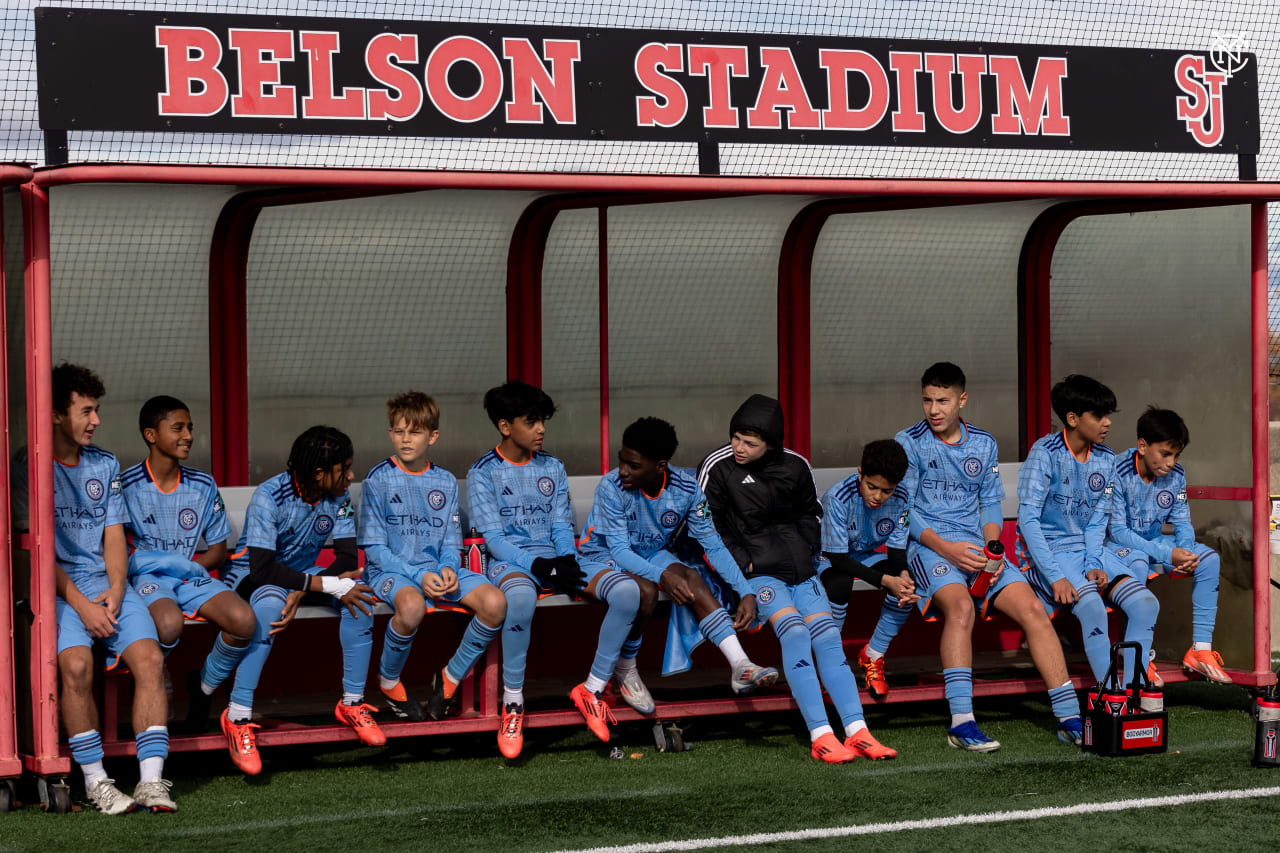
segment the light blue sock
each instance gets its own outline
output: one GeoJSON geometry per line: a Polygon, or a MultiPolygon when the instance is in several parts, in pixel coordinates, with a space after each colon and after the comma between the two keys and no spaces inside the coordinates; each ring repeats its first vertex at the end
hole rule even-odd
{"type": "Polygon", "coordinates": [[[856,681],[844,653],[840,632],[833,618],[821,616],[807,623],[811,644],[822,683],[840,715],[842,724],[847,728],[851,723],[865,719],[858,692],[856,681]]]}
{"type": "Polygon", "coordinates": [[[708,641],[717,646],[723,641],[734,634],[732,619],[725,608],[717,608],[701,620],[698,624],[699,631],[708,641]]]}
{"type": "Polygon", "coordinates": [[[952,715],[965,714],[972,714],[972,702],[973,692],[971,667],[944,668],[943,673],[945,686],[944,691],[952,715]]]}
{"type": "Polygon", "coordinates": [[[104,761],[104,752],[100,733],[94,730],[75,735],[68,740],[73,759],[79,766],[104,761]]]}
{"type": "Polygon", "coordinates": [[[1211,643],[1216,619],[1220,577],[1220,558],[1216,552],[1206,549],[1201,552],[1201,561],[1194,570],[1192,581],[1192,596],[1193,642],[1211,643]]]}
{"type": "Polygon", "coordinates": [[[1078,696],[1072,684],[1068,681],[1064,685],[1050,689],[1048,693],[1054,715],[1060,720],[1080,715],[1080,708],[1078,696]]]}
{"type": "Polygon", "coordinates": [[[599,632],[597,651],[590,670],[591,675],[606,682],[612,677],[620,652],[637,614],[640,602],[639,586],[631,578],[618,571],[612,571],[603,575],[597,583],[595,597],[609,605],[599,632]]]}
{"type": "Polygon", "coordinates": [[[626,661],[633,660],[637,657],[642,644],[643,637],[632,640],[628,639],[623,645],[619,657],[619,661],[626,661]]]}
{"type": "Polygon", "coordinates": [[[503,626],[502,650],[503,654],[503,683],[508,690],[517,691],[522,689],[530,639],[531,623],[537,601],[537,590],[531,580],[523,575],[516,575],[501,584],[500,588],[507,600],[507,612],[503,626]]]}
{"type": "Polygon", "coordinates": [[[372,640],[373,616],[358,610],[355,616],[348,609],[335,600],[335,605],[340,612],[340,622],[339,633],[343,654],[343,677],[342,682],[344,695],[363,697],[368,678],[373,644],[372,640]]]}
{"type": "MultiPolygon", "coordinates": [[[[1111,641],[1109,637],[1106,607],[1093,583],[1081,590],[1077,590],[1080,599],[1070,608],[1081,628],[1085,653],[1096,681],[1101,682],[1109,666],[1111,641]]],[[[1131,581],[1123,585],[1136,586],[1131,581]]]]}
{"type": "Polygon", "coordinates": [[[829,719],[823,702],[821,688],[813,659],[809,632],[799,614],[789,614],[776,620],[773,626],[780,643],[788,687],[800,710],[807,728],[811,732],[818,727],[829,725],[829,719]]]}
{"type": "Polygon", "coordinates": [[[838,632],[843,632],[848,607],[847,603],[841,604],[831,603],[830,606],[831,617],[836,626],[838,632]]]}
{"type": "MultiPolygon", "coordinates": [[[[1131,580],[1119,584],[1112,592],[1112,602],[1124,612],[1127,622],[1124,638],[1126,642],[1137,642],[1141,647],[1137,662],[1138,667],[1145,670],[1153,638],[1153,633],[1159,610],[1158,599],[1142,584],[1131,580]]],[[[1125,650],[1123,654],[1124,670],[1123,683],[1127,685],[1133,676],[1135,663],[1133,650],[1125,650]]]]}
{"type": "Polygon", "coordinates": [[[252,592],[250,604],[254,611],[257,622],[254,635],[237,668],[230,696],[231,703],[252,708],[255,691],[273,644],[273,638],[268,634],[272,622],[279,620],[286,602],[286,591],[278,586],[263,586],[252,592]]]}
{"type": "Polygon", "coordinates": [[[224,641],[219,631],[212,649],[206,658],[200,674],[201,684],[211,688],[216,688],[224,682],[231,674],[249,648],[232,646],[224,641]]]}
{"type": "Polygon", "coordinates": [[[164,761],[167,757],[169,749],[169,734],[166,726],[153,726],[135,735],[136,754],[140,765],[140,781],[151,781],[162,777],[164,761]]]}
{"type": "Polygon", "coordinates": [[[911,607],[898,607],[896,596],[886,595],[883,602],[881,612],[868,646],[883,655],[887,653],[890,644],[910,617],[911,607]]]}
{"type": "Polygon", "coordinates": [[[380,660],[379,673],[380,677],[390,682],[399,681],[411,650],[416,631],[408,635],[402,635],[394,630],[389,620],[384,637],[384,644],[380,660]]]}
{"type": "Polygon", "coordinates": [[[461,682],[471,671],[476,661],[494,639],[502,633],[502,626],[492,627],[483,624],[478,617],[473,617],[470,621],[455,653],[446,666],[446,671],[450,679],[456,684],[461,682]]]}

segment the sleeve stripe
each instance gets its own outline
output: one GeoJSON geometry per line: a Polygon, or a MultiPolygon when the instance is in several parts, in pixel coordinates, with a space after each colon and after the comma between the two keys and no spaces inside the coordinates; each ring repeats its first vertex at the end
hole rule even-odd
{"type": "Polygon", "coordinates": [[[727,445],[717,450],[712,452],[703,462],[698,475],[698,486],[705,491],[710,471],[715,465],[724,459],[732,455],[732,449],[731,445],[727,445]]]}

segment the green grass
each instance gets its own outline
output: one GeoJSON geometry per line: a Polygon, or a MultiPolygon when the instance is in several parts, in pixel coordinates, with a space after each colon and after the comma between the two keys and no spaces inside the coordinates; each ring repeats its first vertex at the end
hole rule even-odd
{"type": "MultiPolygon", "coordinates": [[[[1189,683],[1168,689],[1172,751],[1164,755],[1102,760],[1056,742],[1046,704],[1028,699],[978,700],[977,710],[985,731],[1005,744],[995,755],[966,754],[945,747],[942,703],[873,709],[869,720],[879,739],[902,750],[898,761],[826,767],[811,760],[798,715],[784,713],[687,721],[688,753],[656,754],[647,727],[620,726],[614,742],[642,759],[610,760],[607,749],[579,729],[531,730],[526,741],[526,757],[510,765],[497,757],[492,735],[391,743],[385,750],[293,747],[268,750],[264,774],[250,781],[232,774],[224,753],[174,756],[167,768],[181,811],[173,815],[44,815],[34,806],[0,817],[0,850],[298,850],[547,850],[838,826],[1276,785],[1280,775],[1249,766],[1252,727],[1244,691],[1189,683]]],[[[858,844],[886,850],[1112,850],[1265,849],[1278,802],[1260,799],[940,830],[914,830],[865,838],[762,845],[751,850],[847,850],[858,844]]],[[[124,780],[136,779],[136,764],[124,759],[108,766],[124,780]]]]}

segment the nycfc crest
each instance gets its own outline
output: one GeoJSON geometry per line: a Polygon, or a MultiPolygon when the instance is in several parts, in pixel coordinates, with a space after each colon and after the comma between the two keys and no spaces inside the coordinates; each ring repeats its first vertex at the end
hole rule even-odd
{"type": "Polygon", "coordinates": [[[537,486],[539,490],[544,496],[549,497],[553,494],[555,488],[553,479],[546,477],[540,477],[537,482],[537,486]]]}

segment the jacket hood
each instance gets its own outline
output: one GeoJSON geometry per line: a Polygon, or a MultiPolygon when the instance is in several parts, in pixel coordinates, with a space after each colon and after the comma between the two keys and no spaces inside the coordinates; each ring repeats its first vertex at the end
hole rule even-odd
{"type": "Polygon", "coordinates": [[[731,419],[730,426],[730,435],[745,428],[759,433],[774,451],[783,448],[784,432],[784,416],[779,400],[755,393],[740,406],[731,419]]]}

